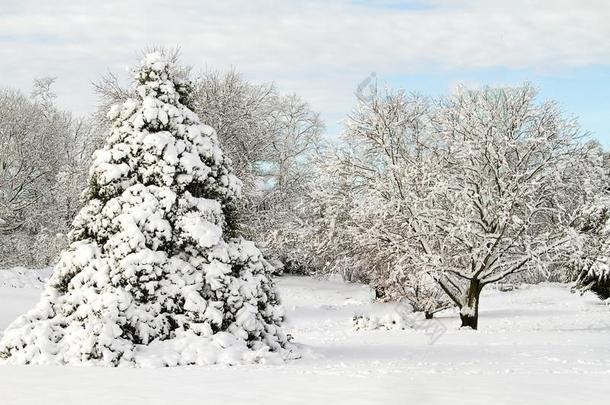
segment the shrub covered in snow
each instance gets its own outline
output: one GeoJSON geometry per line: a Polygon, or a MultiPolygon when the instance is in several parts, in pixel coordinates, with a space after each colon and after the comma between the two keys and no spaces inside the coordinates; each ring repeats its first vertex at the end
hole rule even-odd
{"type": "Polygon", "coordinates": [[[610,298],[610,256],[609,252],[610,246],[610,197],[605,194],[600,196],[593,202],[583,207],[580,211],[578,220],[575,227],[577,235],[574,239],[577,243],[573,244],[574,250],[569,264],[573,270],[576,281],[575,287],[581,292],[592,291],[604,300],[610,298]]]}
{"type": "Polygon", "coordinates": [[[412,328],[412,320],[404,317],[397,313],[390,313],[382,316],[378,316],[358,315],[353,317],[353,326],[355,330],[406,330],[412,328]]]}
{"type": "Polygon", "coordinates": [[[412,308],[408,305],[399,305],[389,311],[363,314],[354,315],[353,320],[353,329],[357,331],[368,331],[372,330],[391,331],[411,331],[425,334],[429,338],[428,343],[433,344],[444,335],[447,330],[445,325],[437,320],[426,317],[420,312],[412,312],[412,308]]]}
{"type": "Polygon", "coordinates": [[[112,130],[103,148],[95,153],[86,194],[87,202],[74,221],[69,248],[63,252],[38,304],[9,327],[0,342],[0,356],[13,364],[75,364],[172,366],[177,365],[248,362],[282,358],[289,355],[287,338],[280,328],[283,315],[270,275],[272,268],[253,244],[240,238],[226,240],[224,235],[233,231],[227,219],[240,193],[241,182],[231,173],[230,160],[223,154],[213,129],[203,124],[192,111],[191,84],[173,58],[162,52],[154,52],[147,55],[135,72],[136,96],[111,109],[112,130]]]}

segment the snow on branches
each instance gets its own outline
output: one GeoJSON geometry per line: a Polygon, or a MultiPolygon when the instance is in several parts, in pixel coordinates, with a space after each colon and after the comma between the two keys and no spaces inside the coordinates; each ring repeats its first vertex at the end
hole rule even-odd
{"type": "Polygon", "coordinates": [[[442,103],[434,120],[436,138],[431,146],[437,157],[434,162],[441,174],[440,186],[432,196],[433,205],[414,222],[431,238],[421,238],[424,253],[438,257],[439,245],[448,248],[449,254],[442,255],[439,281],[442,288],[459,307],[463,325],[477,329],[479,294],[483,287],[516,273],[533,269],[543,269],[554,262],[565,245],[571,242],[566,230],[572,219],[573,212],[585,196],[585,192],[577,192],[583,185],[580,180],[586,167],[586,150],[579,142],[579,129],[573,121],[565,119],[556,105],[550,102],[535,104],[535,92],[529,85],[520,88],[502,89],[462,90],[442,103]]]}
{"type": "Polygon", "coordinates": [[[598,295],[601,299],[606,300],[610,298],[610,198],[606,192],[597,197],[591,202],[583,206],[578,212],[577,220],[574,222],[575,242],[570,250],[568,265],[572,271],[576,282],[574,287],[581,292],[591,291],[598,295]]]}
{"type": "Polygon", "coordinates": [[[406,299],[417,309],[432,313],[451,303],[459,307],[463,325],[477,329],[479,296],[484,286],[525,271],[544,271],[559,265],[574,242],[571,227],[576,217],[576,209],[591,197],[591,190],[599,187],[598,164],[590,159],[590,146],[580,143],[580,130],[574,121],[564,118],[559,108],[552,102],[537,103],[536,92],[528,85],[516,88],[461,89],[453,95],[433,101],[417,95],[374,89],[368,97],[360,97],[357,107],[348,119],[344,137],[345,145],[336,154],[333,171],[349,178],[349,189],[354,201],[341,226],[352,242],[349,249],[366,273],[365,280],[371,282],[381,298],[406,299]]]}
{"type": "Polygon", "coordinates": [[[202,123],[192,109],[191,84],[172,56],[162,52],[151,52],[135,70],[135,91],[132,98],[111,109],[112,130],[103,148],[95,153],[86,194],[87,202],[74,221],[69,248],[64,251],[36,307],[16,320],[5,333],[0,343],[0,356],[14,364],[76,364],[164,366],[279,360],[289,355],[287,338],[280,328],[283,315],[270,275],[272,269],[253,243],[240,239],[223,239],[233,231],[226,218],[240,194],[241,182],[232,174],[231,163],[220,148],[215,131],[202,123]]]}

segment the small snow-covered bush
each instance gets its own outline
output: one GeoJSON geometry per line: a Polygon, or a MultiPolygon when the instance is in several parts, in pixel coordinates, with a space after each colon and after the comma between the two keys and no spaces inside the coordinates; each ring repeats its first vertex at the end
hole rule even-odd
{"type": "Polygon", "coordinates": [[[353,321],[353,326],[355,330],[404,330],[412,328],[412,321],[397,313],[391,313],[380,316],[360,315],[354,316],[353,321]]]}
{"type": "Polygon", "coordinates": [[[166,366],[280,360],[290,355],[287,338],[280,326],[283,315],[270,274],[273,270],[253,243],[240,238],[224,239],[234,233],[227,220],[240,194],[241,182],[232,174],[231,163],[220,148],[215,131],[202,123],[192,109],[191,84],[173,57],[163,52],[154,52],[147,55],[135,72],[136,96],[111,109],[112,130],[103,148],[95,153],[85,194],[87,202],[74,221],[70,236],[71,244],[63,253],[37,305],[10,325],[0,342],[0,357],[17,364],[72,364],[166,366]]]}
{"type": "Polygon", "coordinates": [[[376,303],[375,306],[363,312],[357,313],[353,316],[352,321],[354,330],[404,330],[416,328],[420,322],[425,320],[422,312],[414,312],[413,306],[405,300],[403,303],[376,303]]]}

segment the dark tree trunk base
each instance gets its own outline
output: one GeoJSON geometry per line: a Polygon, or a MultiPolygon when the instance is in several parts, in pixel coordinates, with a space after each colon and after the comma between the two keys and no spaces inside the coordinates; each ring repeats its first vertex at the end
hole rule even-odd
{"type": "Polygon", "coordinates": [[[478,326],[478,314],[480,295],[483,286],[479,279],[471,279],[469,285],[466,300],[460,311],[460,316],[462,323],[461,327],[468,327],[476,330],[478,326]]]}
{"type": "Polygon", "coordinates": [[[460,314],[461,322],[462,322],[461,327],[468,327],[473,329],[476,330],[478,325],[478,316],[466,315],[460,314]]]}
{"type": "Polygon", "coordinates": [[[433,315],[435,314],[429,312],[425,312],[425,319],[430,320],[428,319],[433,319],[433,315]]]}

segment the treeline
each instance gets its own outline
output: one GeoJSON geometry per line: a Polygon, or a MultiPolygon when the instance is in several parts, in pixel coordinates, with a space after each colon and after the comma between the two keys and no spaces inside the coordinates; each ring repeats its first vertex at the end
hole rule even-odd
{"type": "MultiPolygon", "coordinates": [[[[307,274],[339,274],[345,279],[370,283],[381,300],[405,300],[428,317],[445,308],[458,306],[464,326],[477,327],[479,296],[485,286],[501,282],[573,281],[580,291],[592,289],[603,298],[609,298],[608,244],[609,240],[608,158],[598,143],[588,140],[577,124],[553,102],[540,101],[533,87],[464,89],[437,99],[372,86],[359,92],[355,108],[346,119],[341,139],[331,141],[323,137],[324,126],[318,115],[300,96],[281,94],[273,84],[251,84],[235,72],[206,71],[194,83],[192,106],[204,122],[216,129],[224,150],[231,157],[236,174],[243,182],[244,200],[230,219],[239,233],[257,242],[278,271],[307,274]]],[[[9,89],[0,90],[0,266],[50,266],[66,242],[65,235],[77,210],[91,155],[108,131],[107,113],[111,106],[130,97],[129,90],[122,88],[117,77],[109,75],[94,86],[100,97],[100,110],[84,119],[56,106],[51,79],[36,80],[31,96],[9,89]]]]}

